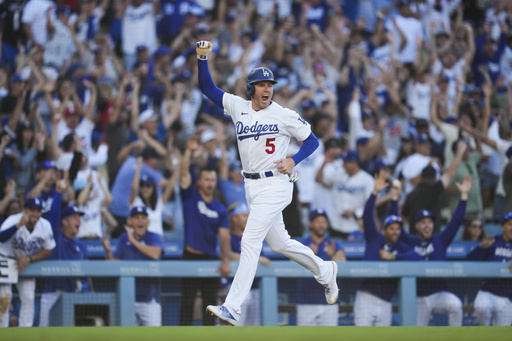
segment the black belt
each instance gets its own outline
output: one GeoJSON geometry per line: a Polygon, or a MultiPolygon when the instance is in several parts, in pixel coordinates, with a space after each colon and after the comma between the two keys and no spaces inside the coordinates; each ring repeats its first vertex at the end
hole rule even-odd
{"type": "Polygon", "coordinates": [[[259,179],[269,177],[271,177],[275,174],[271,171],[267,171],[263,173],[265,175],[263,176],[259,173],[252,173],[242,172],[242,175],[247,179],[259,179]]]}

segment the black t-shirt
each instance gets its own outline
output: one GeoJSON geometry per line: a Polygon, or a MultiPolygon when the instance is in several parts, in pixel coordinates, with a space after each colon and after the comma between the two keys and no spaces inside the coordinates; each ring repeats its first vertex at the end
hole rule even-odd
{"type": "Polygon", "coordinates": [[[416,187],[407,197],[402,210],[402,214],[407,217],[408,217],[410,233],[416,233],[414,220],[417,212],[424,209],[428,210],[433,213],[434,228],[434,232],[440,232],[441,222],[441,198],[444,191],[444,187],[441,181],[432,184],[426,183],[419,183],[416,187]]]}
{"type": "Polygon", "coordinates": [[[28,1],[23,0],[19,1],[7,0],[0,5],[1,30],[3,31],[2,41],[16,47],[18,43],[26,44],[27,40],[26,36],[23,30],[23,25],[21,21],[23,9],[28,1]]]}

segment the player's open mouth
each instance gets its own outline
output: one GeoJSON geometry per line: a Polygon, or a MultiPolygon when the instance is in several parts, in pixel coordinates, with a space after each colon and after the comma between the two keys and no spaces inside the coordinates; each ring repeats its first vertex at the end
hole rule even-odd
{"type": "Polygon", "coordinates": [[[263,95],[262,98],[262,100],[266,102],[267,100],[268,102],[269,96],[267,95],[263,95]]]}

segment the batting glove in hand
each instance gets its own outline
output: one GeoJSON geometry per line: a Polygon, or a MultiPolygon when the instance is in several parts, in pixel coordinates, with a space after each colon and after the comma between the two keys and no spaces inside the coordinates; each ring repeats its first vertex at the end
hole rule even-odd
{"type": "Polygon", "coordinates": [[[208,53],[212,50],[212,46],[211,42],[207,41],[200,41],[196,43],[196,48],[197,58],[201,60],[206,60],[207,58],[208,53]]]}

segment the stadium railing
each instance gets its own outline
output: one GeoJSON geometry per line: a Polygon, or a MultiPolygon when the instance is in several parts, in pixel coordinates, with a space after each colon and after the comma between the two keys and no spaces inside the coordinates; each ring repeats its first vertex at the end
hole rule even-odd
{"type": "MultiPolygon", "coordinates": [[[[110,309],[118,315],[111,318],[111,322],[123,326],[136,326],[135,313],[135,277],[181,278],[186,277],[219,277],[217,270],[219,261],[185,261],[175,260],[168,261],[43,261],[30,264],[20,276],[25,277],[106,277],[118,279],[115,295],[115,309],[110,309]]],[[[476,278],[512,278],[512,274],[508,271],[508,263],[488,262],[461,262],[457,261],[445,262],[391,262],[350,261],[339,264],[339,278],[343,292],[343,278],[399,278],[398,300],[399,324],[403,326],[414,326],[416,322],[416,278],[476,278]]],[[[261,324],[268,326],[278,325],[279,304],[278,295],[278,279],[289,278],[311,278],[311,272],[292,262],[276,260],[268,267],[259,266],[255,277],[260,278],[261,316],[261,324]]],[[[235,272],[239,262],[232,262],[232,276],[235,272]]],[[[83,293],[73,293],[70,295],[83,295],[83,293]]]]}

